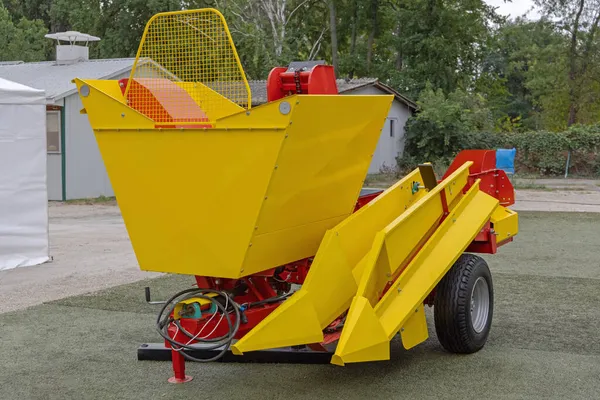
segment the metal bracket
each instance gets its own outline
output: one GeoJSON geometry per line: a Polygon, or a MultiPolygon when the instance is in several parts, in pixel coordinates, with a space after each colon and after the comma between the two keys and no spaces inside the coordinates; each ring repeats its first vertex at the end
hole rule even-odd
{"type": "Polygon", "coordinates": [[[425,186],[421,185],[420,184],[419,182],[415,181],[412,184],[411,192],[413,195],[419,191],[419,190],[424,189],[425,189],[425,186]]]}
{"type": "MultiPolygon", "coordinates": [[[[318,351],[305,347],[298,348],[284,347],[284,348],[261,350],[249,352],[241,356],[233,355],[229,349],[220,360],[216,360],[220,362],[251,363],[276,363],[299,364],[329,364],[333,353],[326,351],[318,351]]],[[[144,343],[137,349],[137,356],[138,360],[154,361],[171,361],[172,352],[171,348],[166,347],[163,343],[144,343]]],[[[223,348],[212,349],[208,349],[201,344],[197,344],[197,349],[192,351],[186,350],[186,353],[197,358],[209,358],[219,353],[223,348]]]]}
{"type": "Polygon", "coordinates": [[[166,302],[165,300],[161,301],[152,301],[151,298],[151,294],[150,287],[145,287],[145,301],[149,304],[153,305],[160,304],[165,304],[166,302]]]}
{"type": "Polygon", "coordinates": [[[437,186],[438,182],[434,172],[433,165],[429,163],[419,164],[418,168],[422,177],[424,186],[429,190],[431,190],[437,186]]]}

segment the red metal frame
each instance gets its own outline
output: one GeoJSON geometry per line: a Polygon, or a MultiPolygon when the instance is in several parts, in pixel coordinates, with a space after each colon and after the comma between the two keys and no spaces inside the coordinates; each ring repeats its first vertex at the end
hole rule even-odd
{"type": "Polygon", "coordinates": [[[464,150],[458,154],[446,172],[442,179],[446,178],[466,162],[471,161],[474,163],[469,170],[469,177],[468,182],[463,191],[466,192],[473,184],[478,179],[480,179],[480,189],[493,197],[497,198],[502,206],[509,206],[514,204],[515,195],[513,186],[508,177],[504,171],[496,168],[496,152],[492,150],[464,150]]]}
{"type": "MultiPolygon", "coordinates": [[[[515,195],[514,188],[508,177],[504,171],[496,168],[496,152],[492,150],[466,150],[459,153],[446,172],[443,178],[444,179],[452,173],[467,161],[472,161],[474,164],[470,167],[468,180],[467,184],[463,190],[465,193],[474,183],[478,178],[480,181],[480,190],[499,200],[500,205],[507,207],[515,203],[515,195]]],[[[489,254],[496,254],[497,248],[512,241],[512,237],[500,243],[497,243],[496,236],[492,231],[490,222],[488,222],[469,246],[466,251],[471,252],[489,254]]]]}

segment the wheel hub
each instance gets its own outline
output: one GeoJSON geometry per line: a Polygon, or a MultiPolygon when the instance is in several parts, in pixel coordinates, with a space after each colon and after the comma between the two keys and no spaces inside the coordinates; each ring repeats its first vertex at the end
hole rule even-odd
{"type": "Polygon", "coordinates": [[[474,284],[472,291],[470,304],[471,320],[472,326],[476,333],[481,333],[487,324],[490,304],[489,289],[487,281],[483,277],[479,277],[474,284]]]}

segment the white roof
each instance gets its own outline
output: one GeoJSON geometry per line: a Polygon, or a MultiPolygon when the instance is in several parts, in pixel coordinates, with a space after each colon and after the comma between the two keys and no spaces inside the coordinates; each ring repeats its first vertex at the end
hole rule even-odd
{"type": "Polygon", "coordinates": [[[0,78],[0,104],[46,104],[45,91],[36,89],[14,82],[0,78]]]}
{"type": "Polygon", "coordinates": [[[46,38],[59,40],[62,41],[68,41],[72,43],[75,42],[82,42],[99,41],[101,38],[94,36],[76,31],[67,31],[65,32],[60,32],[48,34],[45,35],[46,38]]]}
{"type": "Polygon", "coordinates": [[[135,58],[122,58],[120,59],[93,59],[65,65],[58,65],[53,61],[24,63],[15,62],[11,63],[0,63],[0,77],[35,88],[45,90],[46,96],[50,101],[54,102],[76,92],[76,86],[71,82],[74,78],[91,79],[110,79],[131,70],[135,58]]]}

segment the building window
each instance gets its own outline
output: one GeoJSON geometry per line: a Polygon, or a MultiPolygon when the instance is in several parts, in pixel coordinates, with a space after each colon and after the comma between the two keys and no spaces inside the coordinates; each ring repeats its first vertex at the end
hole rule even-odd
{"type": "Polygon", "coordinates": [[[395,119],[390,119],[390,125],[389,123],[390,129],[390,137],[395,137],[395,119]]]}
{"type": "Polygon", "coordinates": [[[61,136],[61,130],[60,111],[47,111],[46,115],[47,121],[46,130],[47,128],[47,153],[61,153],[61,144],[60,140],[61,136]]]}

